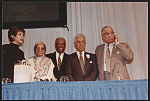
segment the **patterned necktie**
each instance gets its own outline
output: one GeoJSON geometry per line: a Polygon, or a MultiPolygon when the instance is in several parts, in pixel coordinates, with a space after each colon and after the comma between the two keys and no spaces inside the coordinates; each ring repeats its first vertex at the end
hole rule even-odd
{"type": "Polygon", "coordinates": [[[61,62],[62,64],[60,56],[62,54],[59,54],[58,61],[58,70],[60,70],[61,62]]]}
{"type": "Polygon", "coordinates": [[[110,72],[110,55],[109,44],[108,46],[107,44],[106,49],[105,61],[106,65],[106,71],[110,72]]]}
{"type": "Polygon", "coordinates": [[[80,63],[82,70],[84,76],[85,71],[84,70],[84,61],[82,55],[82,53],[79,53],[80,55],[79,59],[80,57],[79,61],[80,59],[80,63]]]}

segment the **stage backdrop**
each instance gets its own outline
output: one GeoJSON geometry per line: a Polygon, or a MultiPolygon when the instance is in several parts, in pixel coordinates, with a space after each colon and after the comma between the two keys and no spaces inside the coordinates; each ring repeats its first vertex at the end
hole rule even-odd
{"type": "MultiPolygon", "coordinates": [[[[127,68],[129,72],[131,79],[143,79],[148,78],[148,2],[94,2],[68,2],[67,5],[67,25],[69,29],[69,31],[65,28],[41,28],[29,29],[25,29],[26,33],[25,37],[25,41],[22,47],[20,48],[24,51],[25,55],[25,59],[26,58],[33,56],[34,54],[33,48],[36,42],[42,41],[46,44],[47,50],[46,54],[47,53],[53,52],[55,51],[54,44],[56,38],[61,36],[65,38],[67,43],[66,48],[66,53],[71,54],[69,53],[75,52],[75,49],[73,45],[73,39],[75,35],[79,33],[83,33],[86,37],[87,43],[86,47],[86,51],[93,53],[95,53],[96,46],[103,43],[100,36],[101,32],[100,32],[102,27],[106,25],[112,26],[119,39],[119,42],[127,42],[130,46],[134,53],[134,59],[132,63],[127,65],[127,68]]],[[[7,33],[8,33],[8,29],[4,30],[2,30],[2,44],[4,44],[9,43],[7,33]]]]}

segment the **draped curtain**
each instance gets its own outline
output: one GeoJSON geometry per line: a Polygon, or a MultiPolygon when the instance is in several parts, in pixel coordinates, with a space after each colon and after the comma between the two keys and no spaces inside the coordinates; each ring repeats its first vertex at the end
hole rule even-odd
{"type": "Polygon", "coordinates": [[[141,80],[131,80],[111,81],[82,81],[58,82],[49,82],[45,81],[41,82],[31,82],[17,83],[3,84],[2,87],[2,100],[148,100],[148,79],[143,79],[141,80]]]}
{"type": "MultiPolygon", "coordinates": [[[[103,43],[102,39],[101,38],[101,28],[106,25],[112,26],[119,39],[119,42],[127,42],[130,46],[134,53],[134,59],[132,63],[131,64],[127,64],[127,68],[129,72],[131,79],[141,79],[148,78],[148,2],[67,2],[67,25],[69,29],[69,31],[65,28],[57,27],[59,28],[41,28],[25,29],[26,33],[25,36],[25,40],[24,44],[20,48],[24,51],[25,55],[25,59],[34,55],[34,47],[35,43],[41,41],[45,43],[46,45],[46,53],[50,53],[55,51],[54,42],[55,44],[55,39],[58,37],[64,37],[66,40],[67,45],[66,46],[66,53],[70,54],[74,52],[75,52],[74,43],[73,44],[74,38],[74,36],[79,33],[83,33],[86,37],[86,51],[95,54],[96,45],[97,46],[103,43]]],[[[8,43],[9,43],[8,38],[8,29],[4,29],[6,30],[2,30],[2,45],[8,43]]]]}

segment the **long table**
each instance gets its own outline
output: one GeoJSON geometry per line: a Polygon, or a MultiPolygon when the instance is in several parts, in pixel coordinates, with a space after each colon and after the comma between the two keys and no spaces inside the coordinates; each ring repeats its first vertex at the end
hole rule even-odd
{"type": "Polygon", "coordinates": [[[147,79],[144,79],[140,80],[131,80],[111,81],[80,81],[68,82],[50,81],[52,82],[47,81],[33,82],[20,83],[16,83],[2,84],[2,100],[148,100],[148,81],[147,79]]]}

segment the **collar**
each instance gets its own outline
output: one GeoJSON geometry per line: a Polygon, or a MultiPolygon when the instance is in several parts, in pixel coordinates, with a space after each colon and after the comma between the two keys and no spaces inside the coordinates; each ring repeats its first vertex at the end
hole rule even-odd
{"type": "Polygon", "coordinates": [[[19,45],[12,43],[9,44],[15,46],[13,47],[18,47],[19,49],[19,45]]]}
{"type": "MultiPolygon", "coordinates": [[[[59,54],[56,50],[56,57],[59,57],[59,54]]],[[[60,57],[63,57],[64,56],[64,52],[62,53],[61,53],[60,57]]]]}
{"type": "Polygon", "coordinates": [[[39,57],[35,56],[35,59],[39,60],[45,57],[45,55],[39,57]]]}
{"type": "MultiPolygon", "coordinates": [[[[83,57],[84,57],[85,51],[83,51],[81,52],[83,57]]],[[[80,56],[80,52],[76,51],[77,55],[80,56]]]]}
{"type": "MultiPolygon", "coordinates": [[[[109,46],[109,47],[113,47],[114,45],[114,43],[110,43],[109,46]]],[[[108,44],[105,43],[105,48],[108,44]]]]}

